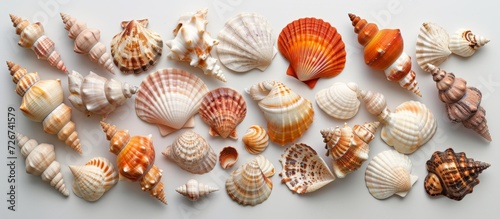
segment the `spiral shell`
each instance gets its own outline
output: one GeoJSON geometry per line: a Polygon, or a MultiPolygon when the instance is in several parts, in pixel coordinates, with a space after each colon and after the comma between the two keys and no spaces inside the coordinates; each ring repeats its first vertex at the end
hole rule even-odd
{"type": "Polygon", "coordinates": [[[230,146],[226,146],[220,151],[219,156],[219,162],[222,168],[225,169],[231,168],[237,161],[238,159],[238,152],[235,147],[230,146]]]}
{"type": "Polygon", "coordinates": [[[417,40],[416,47],[416,58],[417,62],[422,69],[428,64],[439,65],[445,61],[450,55],[452,53],[449,48],[449,36],[447,32],[443,28],[438,25],[434,23],[428,22],[424,22],[420,28],[419,33],[417,40]]]}
{"type": "Polygon", "coordinates": [[[360,102],[358,98],[357,98],[359,90],[358,85],[352,82],[346,84],[346,83],[337,82],[330,87],[319,91],[315,96],[316,103],[324,112],[333,117],[339,119],[349,119],[353,117],[357,114],[359,108],[360,102]]]}
{"type": "Polygon", "coordinates": [[[73,183],[73,191],[77,196],[82,198],[88,201],[96,201],[101,198],[104,193],[112,188],[118,181],[118,175],[115,169],[109,160],[105,158],[101,157],[91,158],[84,166],[78,166],[70,165],[69,167],[75,179],[73,183]]]}
{"type": "Polygon", "coordinates": [[[187,183],[177,188],[176,191],[186,197],[190,200],[192,201],[196,201],[205,196],[216,191],[218,191],[218,188],[217,188],[207,185],[200,183],[196,180],[192,179],[190,179],[187,183]]]}
{"type": "Polygon", "coordinates": [[[249,153],[253,154],[257,154],[261,153],[268,147],[269,141],[269,137],[265,129],[262,127],[258,125],[251,125],[243,137],[242,140],[245,146],[245,148],[249,153]]]}
{"type": "Polygon", "coordinates": [[[482,36],[475,35],[471,30],[463,29],[458,30],[458,31],[451,35],[449,44],[449,48],[451,52],[460,56],[464,57],[468,57],[473,55],[476,51],[478,49],[488,43],[490,40],[482,36]]]}
{"type": "Polygon", "coordinates": [[[229,195],[231,199],[242,205],[249,205],[254,206],[263,202],[268,199],[272,191],[273,186],[272,181],[267,177],[265,175],[261,169],[256,159],[252,159],[252,160],[245,164],[241,166],[236,170],[232,172],[226,181],[225,185],[227,194],[229,195]]]}

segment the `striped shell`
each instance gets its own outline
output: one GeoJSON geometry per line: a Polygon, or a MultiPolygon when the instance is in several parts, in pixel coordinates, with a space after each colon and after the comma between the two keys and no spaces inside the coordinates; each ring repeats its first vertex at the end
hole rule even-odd
{"type": "Polygon", "coordinates": [[[478,49],[488,43],[490,40],[482,36],[475,35],[471,30],[464,29],[460,29],[450,36],[449,48],[451,51],[453,53],[463,57],[468,57],[473,55],[476,51],[478,49]]]}
{"type": "Polygon", "coordinates": [[[251,125],[243,137],[242,140],[245,146],[245,149],[251,154],[257,154],[261,153],[268,147],[269,143],[269,137],[265,129],[265,128],[262,127],[258,125],[251,125]]]}
{"type": "Polygon", "coordinates": [[[263,202],[268,199],[272,191],[273,186],[272,181],[267,177],[265,175],[258,164],[257,160],[254,159],[249,162],[241,166],[236,170],[232,172],[226,181],[225,185],[226,187],[226,191],[230,198],[242,205],[249,205],[254,206],[263,202]]]}
{"type": "Polygon", "coordinates": [[[112,188],[118,181],[118,174],[110,161],[105,158],[101,157],[96,157],[88,161],[84,166],[80,166],[70,165],[69,167],[75,179],[73,183],[73,191],[77,196],[82,198],[88,201],[96,201],[101,198],[104,193],[112,188]]]}
{"type": "Polygon", "coordinates": [[[260,156],[255,157],[255,159],[257,162],[264,175],[269,178],[270,177],[271,177],[274,175],[275,171],[274,165],[265,157],[262,155],[258,155],[260,156]]]}
{"type": "Polygon", "coordinates": [[[337,82],[330,87],[319,91],[315,96],[316,103],[324,112],[333,117],[339,119],[349,119],[353,117],[357,114],[359,108],[360,102],[357,96],[359,91],[358,85],[352,82],[346,84],[346,83],[337,82]]]}
{"type": "Polygon", "coordinates": [[[450,56],[451,52],[449,49],[449,36],[447,32],[443,28],[438,25],[434,23],[427,22],[422,24],[420,28],[416,46],[416,58],[417,62],[422,69],[428,64],[439,65],[442,63],[450,56]]]}

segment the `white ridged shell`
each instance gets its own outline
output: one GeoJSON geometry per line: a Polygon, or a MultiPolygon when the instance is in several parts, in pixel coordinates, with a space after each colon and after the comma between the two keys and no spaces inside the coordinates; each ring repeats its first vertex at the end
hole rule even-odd
{"type": "Polygon", "coordinates": [[[450,38],[449,48],[453,53],[464,57],[468,57],[474,55],[475,51],[489,42],[491,40],[484,38],[486,37],[476,35],[469,30],[465,29],[461,29],[454,33],[450,38]]]}
{"type": "Polygon", "coordinates": [[[438,25],[434,23],[427,22],[422,24],[420,28],[419,33],[417,40],[416,47],[416,58],[417,62],[422,69],[429,63],[435,65],[439,65],[447,59],[451,53],[449,49],[449,36],[447,32],[443,28],[438,25]]]}
{"type": "Polygon", "coordinates": [[[232,172],[226,181],[225,185],[227,194],[236,202],[242,205],[249,205],[254,206],[263,202],[268,199],[272,191],[273,184],[271,180],[267,177],[265,175],[260,168],[256,159],[254,159],[249,162],[241,166],[236,170],[232,172]]]}
{"type": "Polygon", "coordinates": [[[202,183],[200,183],[196,180],[192,179],[190,179],[187,183],[177,188],[176,191],[186,197],[190,200],[192,201],[196,201],[205,196],[213,192],[218,191],[218,188],[213,187],[202,183]]]}
{"type": "Polygon", "coordinates": [[[76,166],[70,165],[69,167],[75,179],[73,183],[73,191],[77,196],[82,198],[88,201],[97,201],[103,194],[114,186],[118,181],[118,174],[112,164],[108,159],[101,157],[97,157],[90,160],[83,166],[76,166]]]}
{"type": "Polygon", "coordinates": [[[319,108],[329,115],[335,118],[340,119],[349,119],[353,117],[357,114],[359,108],[360,102],[357,97],[357,94],[359,91],[358,85],[352,82],[346,84],[346,83],[337,82],[330,87],[319,91],[315,96],[316,103],[318,104],[319,108]]]}
{"type": "Polygon", "coordinates": [[[274,175],[275,171],[274,165],[266,158],[262,155],[258,155],[260,156],[255,157],[255,159],[257,162],[264,175],[269,178],[270,177],[271,177],[274,175]]]}

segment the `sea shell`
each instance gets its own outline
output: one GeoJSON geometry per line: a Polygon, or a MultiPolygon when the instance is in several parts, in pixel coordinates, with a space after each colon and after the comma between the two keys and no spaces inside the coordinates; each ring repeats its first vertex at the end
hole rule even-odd
{"type": "Polygon", "coordinates": [[[155,157],[155,151],[151,135],[147,136],[130,136],[128,130],[117,130],[116,126],[101,121],[101,126],[106,135],[106,139],[110,141],[110,152],[117,155],[117,167],[120,179],[126,179],[133,182],[140,181],[141,189],[150,193],[150,195],[161,201],[162,203],[167,204],[164,191],[164,185],[161,181],[162,174],[162,170],[157,167],[154,163],[155,157]]]}
{"type": "Polygon", "coordinates": [[[246,72],[256,68],[263,71],[271,64],[272,60],[278,51],[274,46],[276,39],[273,35],[271,26],[267,19],[261,15],[253,13],[240,13],[226,22],[223,28],[218,35],[219,44],[217,47],[218,56],[222,64],[228,68],[236,72],[246,72]]]}
{"type": "Polygon", "coordinates": [[[287,70],[287,74],[294,77],[307,84],[310,88],[314,87],[319,78],[332,77],[338,75],[343,69],[345,65],[346,57],[345,45],[340,34],[337,32],[336,28],[321,19],[313,18],[301,18],[290,23],[283,29],[278,37],[278,49],[283,56],[291,63],[287,70]]]}
{"type": "Polygon", "coordinates": [[[467,82],[462,78],[456,78],[453,73],[449,73],[435,66],[428,64],[424,70],[431,73],[438,89],[439,93],[439,97],[442,102],[446,104],[447,115],[450,120],[455,123],[462,123],[466,128],[471,129],[480,135],[489,142],[492,140],[487,123],[485,110],[481,105],[482,94],[480,90],[474,87],[467,87],[467,82]]]}
{"type": "Polygon", "coordinates": [[[358,98],[357,98],[359,90],[358,85],[352,82],[345,84],[347,83],[335,82],[331,87],[321,90],[315,95],[315,99],[317,104],[324,112],[333,117],[339,119],[349,119],[353,117],[357,114],[359,108],[360,102],[358,98]]]}
{"type": "Polygon", "coordinates": [[[451,52],[449,48],[449,36],[447,32],[441,27],[435,23],[425,22],[420,28],[419,34],[417,39],[416,48],[416,58],[417,62],[422,69],[428,64],[439,65],[445,61],[449,56],[451,52]]]}
{"type": "Polygon", "coordinates": [[[375,134],[380,122],[372,122],[370,123],[366,123],[361,126],[356,124],[353,129],[345,123],[343,128],[339,127],[321,130],[320,132],[326,144],[324,149],[327,149],[327,156],[331,155],[333,160],[332,163],[334,174],[339,178],[344,178],[347,174],[360,168],[363,162],[368,159],[369,154],[369,143],[375,138],[375,134]]]}
{"type": "Polygon", "coordinates": [[[268,147],[269,141],[269,137],[265,129],[262,127],[258,125],[251,125],[243,137],[242,140],[245,146],[245,149],[251,154],[257,154],[261,153],[268,147]]]}
{"type": "Polygon", "coordinates": [[[220,87],[209,92],[204,96],[199,109],[199,114],[201,119],[210,126],[209,133],[212,136],[220,136],[224,138],[231,137],[229,138],[237,139],[236,126],[243,121],[247,113],[246,102],[240,93],[233,89],[225,87],[220,87]]]}
{"type": "Polygon", "coordinates": [[[220,151],[219,158],[219,162],[221,166],[223,169],[227,169],[233,166],[236,162],[238,158],[238,152],[235,147],[230,146],[226,146],[220,151]]]}
{"type": "Polygon", "coordinates": [[[308,100],[300,96],[282,83],[277,81],[264,81],[250,87],[250,88],[245,91],[250,94],[253,100],[258,101],[258,104],[267,122],[268,133],[270,140],[283,146],[288,143],[292,142],[301,136],[309,127],[313,121],[314,113],[311,102],[308,100]]]}
{"type": "Polygon", "coordinates": [[[88,28],[86,23],[79,21],[65,13],[60,13],[62,20],[65,25],[65,29],[69,32],[68,37],[74,40],[74,52],[81,54],[87,54],[92,61],[97,63],[104,67],[108,71],[114,74],[115,68],[110,54],[106,52],[106,47],[103,43],[99,42],[100,38],[100,30],[93,28],[88,28]]]}
{"type": "Polygon", "coordinates": [[[69,167],[75,179],[73,183],[73,191],[77,196],[82,198],[88,201],[97,201],[104,193],[112,188],[118,181],[118,175],[115,169],[109,160],[105,158],[101,157],[91,158],[84,166],[78,166],[70,165],[69,167]]]}
{"type": "Polygon", "coordinates": [[[184,61],[189,62],[191,66],[201,68],[205,74],[213,77],[226,83],[225,77],[222,72],[219,65],[216,64],[217,60],[210,55],[212,48],[220,42],[216,39],[213,39],[206,30],[206,26],[208,22],[206,18],[209,9],[204,9],[196,12],[187,14],[180,17],[177,25],[173,32],[175,38],[171,40],[166,41],[166,44],[171,50],[167,57],[174,60],[184,61]]]}
{"type": "Polygon", "coordinates": [[[26,117],[35,122],[42,122],[44,133],[57,135],[58,139],[64,142],[69,146],[81,154],[82,152],[78,133],[75,128],[75,124],[71,120],[71,108],[63,103],[63,92],[60,80],[40,80],[37,72],[29,72],[13,62],[7,61],[7,65],[13,80],[16,85],[16,91],[18,95],[22,97],[22,101],[20,109],[26,117]]]}
{"type": "Polygon", "coordinates": [[[385,98],[382,94],[375,92],[362,90],[360,93],[360,97],[364,101],[367,108],[370,113],[377,116],[382,126],[381,135],[382,138],[387,145],[392,146],[399,152],[404,154],[408,154],[412,153],[432,138],[437,128],[437,122],[431,111],[423,103],[416,101],[407,101],[401,104],[392,113],[387,107],[385,98]]]}
{"type": "Polygon", "coordinates": [[[411,175],[412,163],[408,156],[399,153],[393,150],[389,150],[380,153],[371,160],[366,169],[365,177],[366,185],[371,195],[377,199],[385,199],[390,197],[395,194],[402,197],[405,197],[411,188],[413,184],[417,181],[418,177],[414,175],[411,175]]]}
{"type": "Polygon", "coordinates": [[[53,145],[44,143],[40,144],[34,139],[31,139],[21,134],[15,133],[16,139],[22,155],[26,158],[25,162],[26,168],[26,173],[37,176],[41,176],[42,180],[47,182],[65,196],[69,196],[69,192],[66,188],[63,177],[61,173],[61,168],[60,163],[55,160],[56,157],[53,145]]]}
{"type": "Polygon", "coordinates": [[[316,191],[329,183],[335,180],[335,177],[321,157],[317,153],[314,149],[307,145],[302,143],[297,143],[287,148],[286,148],[280,159],[283,169],[280,175],[282,178],[281,182],[286,184],[291,191],[300,194],[302,194],[316,191]]]}
{"type": "Polygon", "coordinates": [[[133,73],[137,74],[148,70],[151,66],[155,65],[162,53],[163,42],[159,34],[146,28],[148,24],[148,19],[139,20],[123,21],[121,24],[123,31],[117,34],[112,38],[111,45],[111,52],[115,65],[117,65],[122,72],[127,73],[133,73]]]}
{"type": "Polygon", "coordinates": [[[490,40],[482,36],[475,35],[471,30],[463,29],[458,30],[458,31],[451,35],[449,44],[449,48],[453,53],[464,57],[468,57],[474,55],[475,51],[489,42],[490,40]]]}
{"type": "Polygon", "coordinates": [[[192,201],[196,201],[205,196],[216,191],[218,191],[218,188],[217,188],[207,185],[200,183],[196,180],[192,179],[190,179],[187,183],[177,188],[176,191],[186,197],[190,200],[192,201]]]}
{"type": "Polygon", "coordinates": [[[364,60],[367,65],[377,70],[384,70],[386,76],[389,81],[398,82],[400,86],[409,90],[421,97],[421,95],[416,78],[416,73],[411,68],[411,57],[404,52],[403,51],[404,43],[399,29],[385,29],[379,30],[376,24],[367,22],[366,20],[350,13],[349,17],[354,27],[354,32],[358,34],[358,42],[365,47],[364,52],[364,60]]]}
{"type": "Polygon", "coordinates": [[[193,131],[189,130],[176,138],[172,144],[166,147],[162,154],[171,160],[175,162],[178,166],[187,171],[191,173],[198,174],[203,174],[211,171],[215,167],[217,156],[212,148],[204,138],[198,134],[193,131]]]}
{"type": "Polygon", "coordinates": [[[161,134],[164,136],[184,127],[194,127],[194,115],[198,112],[202,99],[209,90],[203,81],[196,76],[180,69],[169,68],[159,70],[148,75],[142,82],[135,98],[135,108],[137,116],[142,120],[149,123],[157,124],[161,134]]]}
{"type": "Polygon", "coordinates": [[[25,20],[15,15],[9,14],[14,27],[16,28],[16,34],[20,36],[20,41],[19,39],[18,45],[22,47],[32,49],[35,53],[38,59],[48,60],[49,64],[59,69],[64,72],[67,72],[67,69],[62,60],[59,54],[55,49],[55,43],[49,38],[45,34],[43,25],[39,22],[34,23],[30,24],[29,20],[25,20]]]}
{"type": "Polygon", "coordinates": [[[252,159],[251,161],[241,166],[236,170],[232,172],[226,181],[225,185],[226,187],[226,191],[230,198],[242,205],[249,205],[254,206],[263,202],[268,199],[272,191],[273,186],[272,181],[267,177],[265,175],[258,164],[257,159],[252,159]]]}
{"type": "Polygon", "coordinates": [[[84,77],[74,70],[73,72],[68,75],[68,85],[70,93],[68,99],[75,108],[85,113],[89,116],[92,114],[96,114],[103,115],[104,120],[107,116],[107,115],[123,104],[124,104],[127,99],[132,97],[132,95],[136,93],[138,88],[135,86],[130,86],[129,84],[120,82],[113,79],[107,79],[92,72],[88,75],[84,77]]]}
{"type": "Polygon", "coordinates": [[[266,158],[262,155],[258,155],[260,156],[255,157],[255,159],[257,162],[264,175],[269,178],[270,177],[271,177],[274,175],[275,171],[274,165],[266,158]]]}

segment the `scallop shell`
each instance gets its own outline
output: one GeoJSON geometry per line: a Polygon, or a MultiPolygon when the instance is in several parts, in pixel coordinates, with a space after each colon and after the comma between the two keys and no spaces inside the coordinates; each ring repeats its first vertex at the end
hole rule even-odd
{"type": "Polygon", "coordinates": [[[215,167],[217,156],[212,148],[204,138],[198,134],[190,130],[188,130],[174,140],[172,144],[166,147],[162,154],[171,160],[175,162],[178,166],[187,171],[191,173],[198,174],[203,174],[211,171],[215,167]]]}
{"type": "Polygon", "coordinates": [[[451,35],[449,44],[449,48],[453,53],[464,57],[468,57],[474,55],[475,51],[489,42],[490,40],[482,36],[475,35],[471,30],[461,29],[451,35]]]}
{"type": "Polygon", "coordinates": [[[47,182],[65,196],[69,196],[69,192],[66,188],[63,177],[61,173],[61,168],[60,163],[55,160],[56,157],[53,145],[44,143],[40,144],[34,139],[31,139],[21,134],[17,133],[15,135],[17,143],[23,156],[27,159],[25,161],[26,169],[26,173],[37,176],[41,176],[42,180],[47,182]]]}
{"type": "Polygon", "coordinates": [[[337,32],[336,28],[321,19],[313,18],[301,18],[290,23],[283,29],[278,37],[278,48],[280,52],[290,63],[286,74],[292,76],[307,84],[310,88],[314,87],[319,78],[330,77],[336,76],[344,69],[346,57],[345,45],[340,34],[337,32]]]}
{"type": "Polygon", "coordinates": [[[357,98],[359,90],[358,85],[352,82],[346,84],[346,83],[337,82],[330,87],[319,91],[315,96],[316,103],[324,112],[333,117],[339,119],[349,119],[353,117],[357,114],[359,108],[360,102],[358,98],[357,98]]]}
{"type": "Polygon", "coordinates": [[[335,177],[321,157],[317,153],[314,149],[307,145],[302,143],[297,143],[285,149],[280,161],[283,167],[283,171],[279,174],[282,178],[281,182],[286,184],[291,191],[295,193],[302,194],[316,191],[331,182],[335,180],[335,177]]]}
{"type": "Polygon", "coordinates": [[[268,199],[272,191],[273,186],[272,182],[269,178],[265,176],[258,164],[257,160],[254,159],[249,162],[241,166],[236,170],[232,172],[226,181],[225,185],[227,194],[229,195],[231,199],[242,205],[249,205],[254,206],[263,202],[268,199]]]}
{"type": "Polygon", "coordinates": [[[252,125],[247,131],[243,137],[242,140],[245,146],[245,149],[251,154],[257,154],[261,153],[268,147],[269,141],[269,137],[265,129],[262,127],[258,125],[252,125]]]}
{"type": "Polygon", "coordinates": [[[443,195],[451,199],[459,201],[463,199],[468,194],[473,192],[473,187],[479,184],[480,180],[478,178],[479,174],[490,166],[490,164],[479,161],[475,161],[471,158],[467,158],[464,152],[456,153],[450,148],[442,152],[438,151],[434,152],[431,158],[426,162],[428,173],[424,183],[424,187],[427,193],[431,196],[443,195]]]}
{"type": "Polygon", "coordinates": [[[213,77],[226,83],[225,77],[222,72],[219,65],[216,64],[217,60],[210,55],[212,48],[220,42],[216,39],[213,39],[206,30],[206,26],[208,22],[206,18],[209,9],[204,9],[196,12],[187,14],[180,17],[177,25],[173,32],[175,38],[171,40],[166,41],[166,44],[171,50],[167,57],[174,60],[184,61],[189,62],[190,66],[201,68],[205,74],[213,77]]]}
{"type": "Polygon", "coordinates": [[[301,136],[309,127],[313,121],[314,113],[311,102],[308,100],[300,96],[282,83],[275,81],[264,81],[250,87],[250,88],[245,91],[250,94],[253,100],[258,101],[258,104],[267,122],[268,133],[270,140],[283,146],[288,143],[292,142],[301,136]]]}
{"type": "Polygon", "coordinates": [[[237,139],[236,126],[243,121],[247,113],[246,102],[239,92],[230,88],[224,87],[220,87],[209,92],[204,96],[199,109],[199,114],[201,119],[210,126],[209,133],[212,136],[220,136],[224,138],[229,137],[233,139],[237,139]]]}
{"type": "Polygon", "coordinates": [[[186,197],[190,200],[192,201],[196,201],[205,196],[216,191],[218,191],[218,188],[217,188],[207,185],[200,183],[196,180],[192,179],[190,179],[187,183],[177,188],[176,191],[186,197]]]}
{"type": "Polygon", "coordinates": [[[276,40],[272,33],[272,29],[267,19],[260,15],[253,13],[240,13],[226,22],[225,25],[218,35],[219,44],[217,47],[218,56],[222,64],[228,68],[236,72],[246,72],[256,68],[262,71],[264,71],[271,63],[278,50],[273,46],[276,40]]]}
{"type": "Polygon", "coordinates": [[[208,89],[204,82],[196,76],[180,69],[169,68],[156,71],[148,75],[142,82],[135,98],[135,108],[137,116],[143,121],[157,125],[162,136],[164,136],[184,127],[194,127],[194,115],[198,112],[202,99],[208,91],[208,89]]]}
{"type": "Polygon", "coordinates": [[[84,166],[78,166],[70,165],[69,167],[75,179],[73,183],[73,191],[77,196],[82,198],[88,201],[96,201],[101,198],[104,193],[112,188],[118,181],[118,175],[115,169],[109,160],[105,158],[101,157],[91,158],[84,166]]]}
{"type": "Polygon", "coordinates": [[[123,31],[117,34],[112,38],[111,45],[111,52],[115,65],[117,65],[122,72],[127,73],[133,73],[137,74],[148,70],[151,66],[155,65],[162,53],[163,42],[159,34],[146,28],[148,24],[148,19],[139,20],[123,21],[121,24],[123,31]]]}
{"type": "Polygon", "coordinates": [[[402,197],[405,197],[411,188],[413,184],[417,181],[418,177],[414,175],[411,175],[412,163],[408,156],[399,153],[393,150],[389,150],[380,153],[371,160],[366,169],[365,177],[366,185],[371,195],[377,199],[385,199],[390,197],[395,194],[402,197]]]}
{"type": "Polygon", "coordinates": [[[275,169],[273,164],[266,158],[262,155],[258,155],[260,156],[255,157],[255,159],[257,162],[264,175],[269,178],[273,176],[275,172],[275,169]]]}
{"type": "Polygon", "coordinates": [[[439,65],[445,61],[449,56],[451,52],[449,48],[449,36],[447,32],[443,28],[438,25],[434,23],[427,22],[422,24],[420,28],[419,34],[417,39],[416,50],[416,58],[417,62],[422,69],[428,64],[439,65]]]}
{"type": "Polygon", "coordinates": [[[235,147],[230,146],[226,146],[220,151],[219,158],[219,162],[221,166],[223,169],[227,169],[233,166],[236,162],[238,158],[238,152],[235,147]]]}

